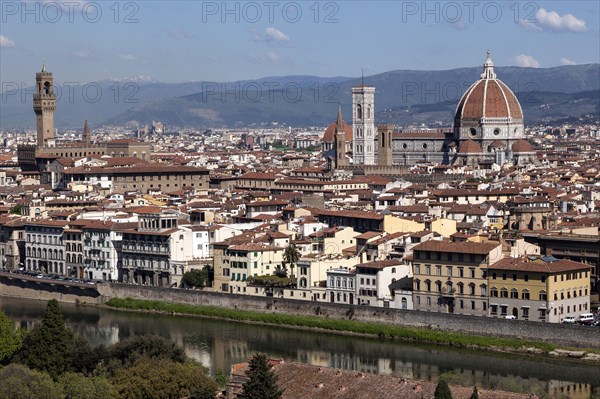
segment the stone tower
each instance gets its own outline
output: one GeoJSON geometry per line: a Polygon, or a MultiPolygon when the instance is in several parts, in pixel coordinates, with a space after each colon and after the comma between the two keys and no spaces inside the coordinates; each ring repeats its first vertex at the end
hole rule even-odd
{"type": "Polygon", "coordinates": [[[82,138],[82,142],[87,145],[89,145],[91,141],[90,131],[87,120],[85,120],[84,125],[83,133],[82,138]]]}
{"type": "Polygon", "coordinates": [[[377,126],[378,138],[378,164],[384,166],[391,166],[393,162],[392,159],[392,152],[393,130],[393,126],[388,124],[387,124],[377,126]]]}
{"type": "Polygon", "coordinates": [[[36,115],[37,137],[37,147],[55,147],[54,121],[54,115],[56,108],[56,97],[54,93],[53,82],[53,77],[52,73],[46,71],[45,64],[40,72],[36,73],[36,91],[33,97],[33,108],[36,115]]]}
{"type": "Polygon", "coordinates": [[[358,164],[371,165],[375,165],[375,135],[374,112],[374,100],[375,88],[363,85],[352,88],[352,96],[353,108],[352,112],[353,130],[353,155],[354,163],[358,164]]]}
{"type": "Polygon", "coordinates": [[[338,110],[338,114],[336,124],[336,129],[334,137],[335,145],[335,167],[338,168],[344,167],[348,165],[346,154],[346,136],[345,125],[342,118],[341,109],[341,105],[338,110]]]}

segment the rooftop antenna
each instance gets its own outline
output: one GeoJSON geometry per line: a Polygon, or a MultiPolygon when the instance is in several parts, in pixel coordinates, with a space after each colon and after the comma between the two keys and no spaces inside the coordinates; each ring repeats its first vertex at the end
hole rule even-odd
{"type": "Polygon", "coordinates": [[[364,86],[364,68],[361,68],[361,86],[364,86]]]}

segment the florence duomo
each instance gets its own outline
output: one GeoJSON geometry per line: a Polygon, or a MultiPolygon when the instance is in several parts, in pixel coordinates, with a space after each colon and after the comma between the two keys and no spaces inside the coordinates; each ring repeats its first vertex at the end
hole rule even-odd
{"type": "Polygon", "coordinates": [[[535,161],[533,146],[524,138],[524,120],[522,108],[517,98],[507,85],[497,78],[489,49],[480,78],[470,86],[462,96],[456,108],[453,129],[440,129],[436,132],[432,131],[394,131],[390,124],[375,126],[375,88],[363,85],[352,88],[352,138],[347,135],[348,128],[339,111],[337,120],[327,128],[323,141],[323,148],[328,156],[332,149],[336,149],[335,157],[338,168],[352,164],[356,165],[409,166],[421,161],[441,164],[464,165],[476,166],[480,163],[494,163],[501,166],[507,163],[519,165],[535,161]],[[344,131],[344,142],[351,142],[352,151],[339,154],[339,148],[348,148],[333,145],[334,139],[339,141],[338,130],[344,131]],[[338,128],[341,120],[342,128],[338,128]]]}

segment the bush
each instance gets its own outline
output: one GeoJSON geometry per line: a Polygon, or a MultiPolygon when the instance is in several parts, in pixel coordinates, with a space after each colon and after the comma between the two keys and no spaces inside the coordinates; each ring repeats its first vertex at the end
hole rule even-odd
{"type": "Polygon", "coordinates": [[[11,364],[0,370],[0,381],[3,381],[0,385],[0,399],[14,399],[19,398],[27,399],[31,398],[40,399],[63,399],[63,395],[60,386],[54,383],[48,374],[41,372],[32,370],[22,365],[15,364],[11,364]]]}

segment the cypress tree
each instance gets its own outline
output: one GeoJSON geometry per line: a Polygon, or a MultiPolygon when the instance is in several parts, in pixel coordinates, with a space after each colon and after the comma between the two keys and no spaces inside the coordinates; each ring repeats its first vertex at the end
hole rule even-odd
{"type": "Polygon", "coordinates": [[[43,318],[26,336],[24,340],[22,350],[18,357],[25,364],[32,369],[46,372],[54,379],[70,369],[73,363],[72,354],[72,345],[74,336],[72,332],[65,324],[60,309],[58,301],[54,300],[50,300],[43,318]]]}
{"type": "Polygon", "coordinates": [[[277,381],[277,377],[273,374],[272,366],[268,364],[268,359],[266,355],[262,354],[255,354],[251,359],[249,363],[249,367],[246,374],[249,379],[243,386],[243,390],[239,398],[242,399],[279,399],[282,397],[283,391],[278,388],[277,381]]]}
{"type": "Polygon", "coordinates": [[[446,381],[444,379],[440,379],[436,387],[434,394],[434,399],[452,399],[452,395],[448,385],[446,381]]]}

